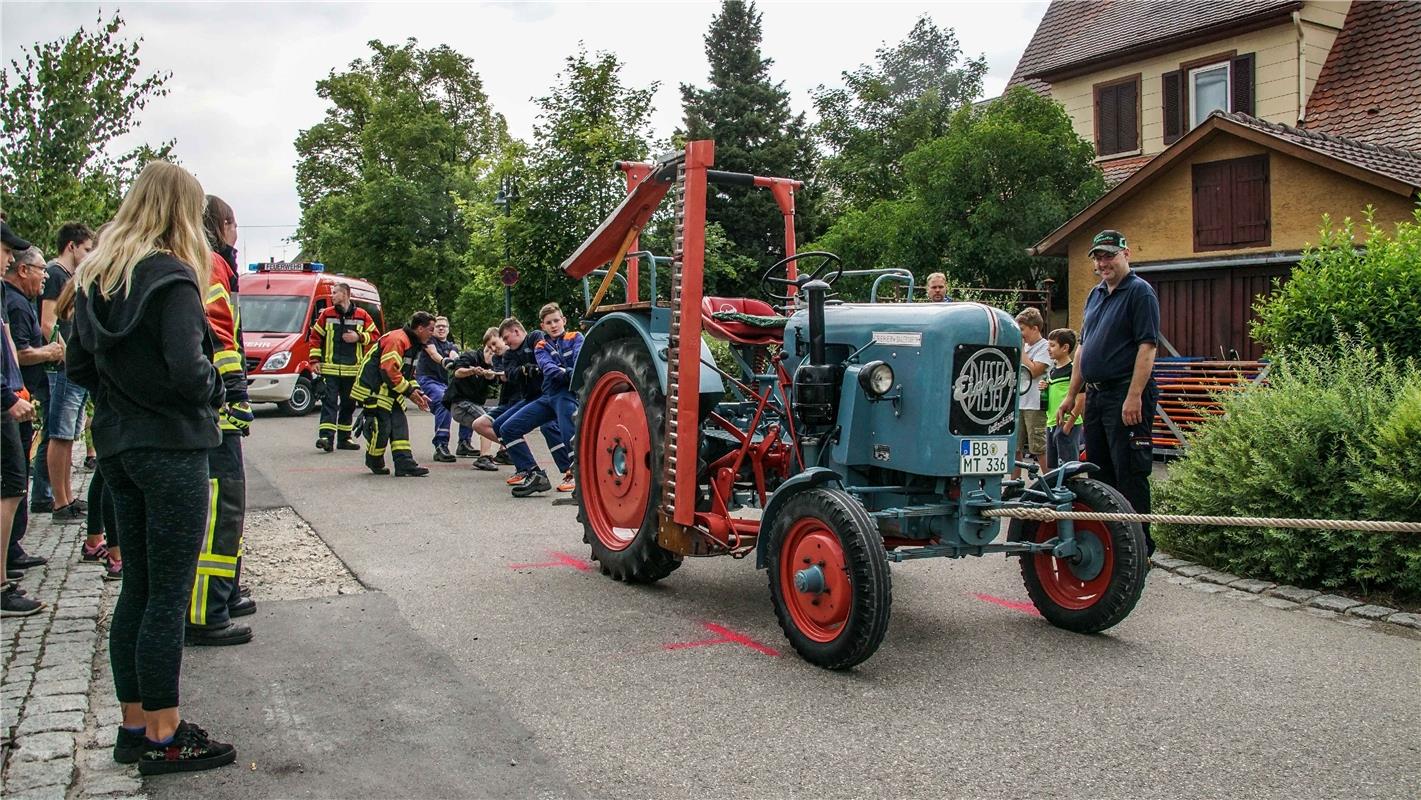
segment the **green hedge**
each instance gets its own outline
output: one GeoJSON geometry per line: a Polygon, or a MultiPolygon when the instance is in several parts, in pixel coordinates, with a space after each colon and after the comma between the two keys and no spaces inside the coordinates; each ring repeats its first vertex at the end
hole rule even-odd
{"type": "Polygon", "coordinates": [[[1253,325],[1253,336],[1271,352],[1287,352],[1299,347],[1334,345],[1339,330],[1356,335],[1363,344],[1386,351],[1397,357],[1421,357],[1421,208],[1416,209],[1414,222],[1399,222],[1392,236],[1375,224],[1370,207],[1363,222],[1368,244],[1359,249],[1354,243],[1355,229],[1350,217],[1334,230],[1329,219],[1324,217],[1319,245],[1306,249],[1286,284],[1256,304],[1257,318],[1253,325]]]}
{"type": "MultiPolygon", "coordinates": [[[[1170,479],[1156,486],[1156,510],[1163,513],[1421,521],[1421,366],[1414,360],[1384,360],[1374,350],[1345,339],[1328,347],[1302,348],[1279,360],[1267,385],[1224,397],[1226,414],[1202,425],[1187,438],[1188,454],[1170,467],[1170,479]]],[[[1239,574],[1314,587],[1345,587],[1421,599],[1421,535],[1285,529],[1232,528],[1159,525],[1156,537],[1169,552],[1239,574]]]]}

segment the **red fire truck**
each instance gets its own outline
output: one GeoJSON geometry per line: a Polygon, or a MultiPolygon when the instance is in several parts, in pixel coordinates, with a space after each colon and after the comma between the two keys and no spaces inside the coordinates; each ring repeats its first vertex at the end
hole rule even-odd
{"type": "Polygon", "coordinates": [[[320,395],[317,386],[319,379],[310,369],[307,336],[317,315],[332,302],[332,293],[337,282],[350,286],[353,303],[367,312],[383,332],[384,323],[379,292],[374,285],[364,280],[325,272],[324,265],[318,262],[272,262],[249,264],[247,273],[240,280],[240,308],[250,401],[276,403],[285,414],[296,416],[307,414],[314,408],[320,395]]]}

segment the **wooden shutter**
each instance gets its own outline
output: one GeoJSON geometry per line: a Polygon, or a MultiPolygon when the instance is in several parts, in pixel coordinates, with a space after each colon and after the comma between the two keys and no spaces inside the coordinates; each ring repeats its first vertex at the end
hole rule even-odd
{"type": "Polygon", "coordinates": [[[1106,87],[1096,91],[1096,135],[1098,155],[1108,155],[1120,151],[1116,135],[1118,124],[1118,114],[1115,87],[1106,87]]]}
{"type": "Polygon", "coordinates": [[[1195,164],[1192,169],[1193,189],[1194,244],[1196,250],[1221,248],[1229,245],[1232,232],[1231,194],[1228,189],[1229,161],[1195,164]]]}
{"type": "Polygon", "coordinates": [[[1138,118],[1138,84],[1133,82],[1116,86],[1117,106],[1117,130],[1116,139],[1118,147],[1117,152],[1133,151],[1139,149],[1138,135],[1139,131],[1138,118]]]}
{"type": "Polygon", "coordinates": [[[1229,243],[1235,246],[1256,246],[1269,244],[1271,240],[1270,228],[1269,161],[1267,154],[1237,159],[1226,162],[1230,167],[1229,184],[1230,191],[1231,225],[1229,243]]]}
{"type": "Polygon", "coordinates": [[[1164,144],[1169,145],[1181,138],[1184,132],[1184,93],[1183,89],[1184,75],[1183,70],[1162,74],[1163,121],[1164,144]]]}
{"type": "Polygon", "coordinates": [[[1235,57],[1231,61],[1231,87],[1230,110],[1234,112],[1253,115],[1254,111],[1255,90],[1254,83],[1254,54],[1250,53],[1235,57]]]}

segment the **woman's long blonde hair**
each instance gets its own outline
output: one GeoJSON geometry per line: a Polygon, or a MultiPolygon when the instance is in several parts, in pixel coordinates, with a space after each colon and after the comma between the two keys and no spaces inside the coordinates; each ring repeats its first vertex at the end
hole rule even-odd
{"type": "Polygon", "coordinates": [[[202,291],[209,285],[211,271],[210,252],[203,229],[203,215],[206,203],[204,191],[194,176],[180,167],[165,161],[153,161],[143,169],[92,253],[81,263],[75,281],[81,290],[92,296],[96,288],[103,297],[110,298],[121,289],[126,294],[132,286],[134,269],[140,261],[157,251],[168,252],[192,270],[202,291]]]}

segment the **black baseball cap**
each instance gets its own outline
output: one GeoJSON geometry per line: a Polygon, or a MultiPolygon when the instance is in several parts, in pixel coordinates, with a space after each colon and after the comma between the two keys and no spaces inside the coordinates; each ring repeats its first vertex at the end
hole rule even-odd
{"type": "Polygon", "coordinates": [[[16,253],[27,250],[32,246],[31,243],[23,239],[13,232],[6,222],[0,221],[0,239],[3,239],[3,244],[16,253]]]}
{"type": "Polygon", "coordinates": [[[1108,229],[1099,233],[1093,238],[1091,248],[1088,255],[1092,256],[1098,251],[1114,254],[1128,247],[1125,236],[1117,230],[1108,229]]]}

